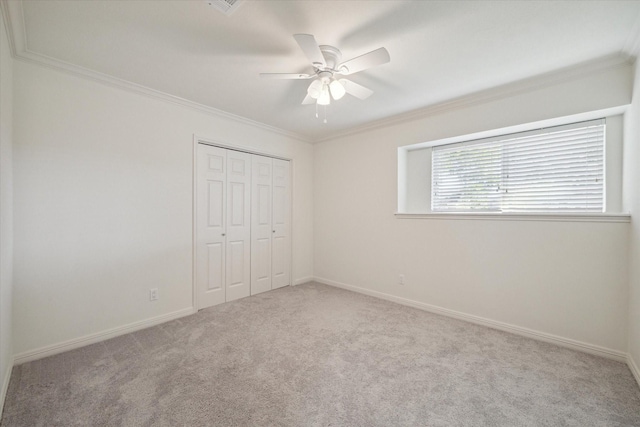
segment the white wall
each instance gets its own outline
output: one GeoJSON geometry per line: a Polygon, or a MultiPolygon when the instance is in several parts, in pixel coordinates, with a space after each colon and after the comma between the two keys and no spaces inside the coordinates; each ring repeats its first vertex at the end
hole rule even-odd
{"type": "Polygon", "coordinates": [[[0,12],[0,414],[1,414],[6,390],[13,362],[12,337],[12,302],[13,262],[12,258],[13,248],[13,236],[12,179],[12,135],[13,75],[12,71],[13,63],[10,52],[7,35],[3,19],[0,12]]]}
{"type": "Polygon", "coordinates": [[[630,229],[629,261],[629,316],[628,320],[629,328],[629,352],[635,366],[636,379],[640,382],[640,337],[640,216],[640,88],[640,65],[636,62],[634,91],[632,105],[625,115],[624,178],[624,198],[625,208],[632,213],[633,218],[630,229]]]}
{"type": "Polygon", "coordinates": [[[32,64],[16,61],[14,69],[15,270],[14,301],[14,352],[19,356],[40,348],[190,308],[192,304],[192,180],[193,134],[246,148],[290,158],[294,160],[293,280],[313,275],[312,220],[312,146],[289,137],[234,121],[112,87],[32,64]],[[159,301],[149,302],[149,288],[159,288],[159,301]]]}
{"type": "Polygon", "coordinates": [[[593,73],[544,88],[521,93],[489,102],[323,142],[314,146],[315,274],[321,281],[340,283],[513,325],[609,349],[620,354],[627,351],[627,262],[629,223],[550,222],[397,219],[394,215],[397,202],[397,147],[405,145],[468,134],[624,105],[631,101],[632,68],[627,65],[593,73]],[[398,274],[405,274],[405,286],[398,285],[398,274]]]}

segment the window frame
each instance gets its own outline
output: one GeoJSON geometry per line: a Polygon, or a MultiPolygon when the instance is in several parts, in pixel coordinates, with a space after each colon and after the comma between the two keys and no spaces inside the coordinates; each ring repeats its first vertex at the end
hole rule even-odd
{"type": "Polygon", "coordinates": [[[622,211],[622,159],[623,111],[619,109],[609,109],[596,112],[586,113],[503,128],[406,145],[398,147],[398,186],[396,219],[457,219],[473,220],[477,219],[500,220],[617,222],[630,222],[630,214],[622,211]],[[605,212],[534,212],[525,213],[503,212],[444,212],[431,210],[431,153],[432,147],[482,139],[499,138],[511,134],[538,130],[544,128],[571,124],[604,118],[607,124],[604,154],[604,198],[605,212]]]}

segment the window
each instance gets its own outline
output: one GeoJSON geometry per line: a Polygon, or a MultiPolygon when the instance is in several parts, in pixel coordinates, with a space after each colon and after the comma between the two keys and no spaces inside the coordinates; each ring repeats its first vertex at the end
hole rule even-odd
{"type": "Polygon", "coordinates": [[[431,212],[605,212],[604,164],[605,120],[597,120],[496,137],[488,139],[464,142],[433,147],[431,159],[431,212]]]}

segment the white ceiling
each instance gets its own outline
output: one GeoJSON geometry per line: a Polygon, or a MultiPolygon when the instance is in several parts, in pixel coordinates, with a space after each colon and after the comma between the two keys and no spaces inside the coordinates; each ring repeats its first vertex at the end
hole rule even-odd
{"type": "Polygon", "coordinates": [[[246,1],[232,16],[226,16],[202,1],[40,1],[24,0],[23,5],[25,32],[29,50],[276,127],[316,139],[367,123],[421,108],[461,96],[621,52],[636,34],[640,16],[640,1],[496,1],[274,1],[246,1]],[[350,76],[352,80],[374,90],[374,94],[364,102],[347,95],[327,108],[327,125],[315,118],[315,105],[301,106],[309,80],[266,80],[259,77],[260,72],[312,72],[308,61],[292,37],[296,33],[313,33],[319,43],[332,45],[341,49],[345,60],[384,46],[390,53],[391,63],[350,76]]]}

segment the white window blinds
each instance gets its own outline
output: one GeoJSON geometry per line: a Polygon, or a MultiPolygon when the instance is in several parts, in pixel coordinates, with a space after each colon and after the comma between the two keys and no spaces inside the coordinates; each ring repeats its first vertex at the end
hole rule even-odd
{"type": "Polygon", "coordinates": [[[508,212],[604,212],[604,153],[605,123],[603,119],[486,139],[433,147],[432,157],[432,211],[468,212],[473,211],[508,212]]]}

